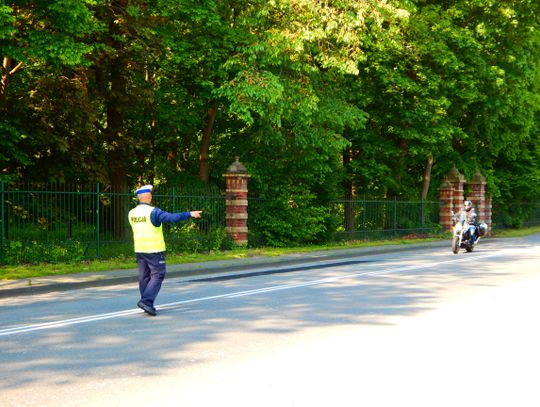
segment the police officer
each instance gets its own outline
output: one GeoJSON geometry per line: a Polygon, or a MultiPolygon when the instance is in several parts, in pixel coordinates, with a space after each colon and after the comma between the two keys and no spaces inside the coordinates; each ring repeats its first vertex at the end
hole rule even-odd
{"type": "Polygon", "coordinates": [[[156,316],[156,310],[154,306],[154,302],[159,292],[166,272],[165,259],[166,248],[162,228],[162,223],[174,223],[186,220],[191,217],[200,219],[202,211],[195,211],[175,213],[169,213],[151,205],[153,185],[146,185],[135,190],[140,204],[129,212],[129,221],[133,231],[134,241],[134,250],[137,258],[139,277],[139,287],[141,298],[137,305],[151,316],[156,316]]]}

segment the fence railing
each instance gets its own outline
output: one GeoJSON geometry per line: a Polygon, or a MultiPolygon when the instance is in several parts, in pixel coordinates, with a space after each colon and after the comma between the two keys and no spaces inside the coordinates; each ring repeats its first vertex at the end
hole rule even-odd
{"type": "Polygon", "coordinates": [[[369,240],[410,235],[420,235],[438,233],[441,229],[439,222],[439,202],[425,201],[402,201],[395,199],[388,200],[348,200],[332,202],[330,212],[338,214],[343,221],[342,225],[337,228],[337,238],[347,240],[369,240]]]}
{"type": "MultiPolygon", "coordinates": [[[[98,258],[132,254],[133,248],[131,229],[127,220],[127,214],[136,204],[136,198],[133,193],[119,192],[98,184],[90,186],[57,186],[10,187],[2,183],[0,187],[1,200],[0,217],[1,224],[0,263],[13,263],[47,261],[61,261],[98,258]]],[[[191,251],[209,249],[222,245],[225,238],[225,197],[220,195],[194,196],[177,193],[174,189],[163,191],[156,189],[154,196],[155,204],[166,211],[175,212],[194,210],[204,210],[203,219],[194,222],[188,221],[173,225],[164,225],[164,233],[169,249],[173,251],[184,249],[191,251]]]]}
{"type": "Polygon", "coordinates": [[[509,228],[514,228],[538,226],[540,225],[540,202],[509,202],[507,203],[497,203],[493,205],[492,223],[494,228],[502,229],[509,228]]]}
{"type": "MultiPolygon", "coordinates": [[[[58,262],[132,255],[133,247],[131,230],[127,218],[128,211],[137,204],[133,193],[118,191],[100,184],[69,186],[31,186],[17,187],[0,182],[0,264],[18,264],[26,262],[58,262]]],[[[335,201],[328,203],[328,215],[332,220],[328,240],[372,240],[412,235],[416,236],[441,232],[439,217],[439,203],[430,201],[364,200],[335,201]]],[[[171,212],[204,210],[203,219],[163,226],[168,249],[174,252],[195,252],[220,249],[231,247],[231,243],[225,232],[225,196],[214,189],[207,194],[200,190],[190,194],[185,191],[157,188],[154,192],[154,203],[164,210],[171,212]]],[[[493,212],[493,223],[495,227],[540,225],[540,203],[514,205],[510,208],[494,205],[493,212]]],[[[249,198],[249,211],[250,246],[260,246],[266,244],[260,233],[258,221],[267,209],[268,199],[249,198]]]]}

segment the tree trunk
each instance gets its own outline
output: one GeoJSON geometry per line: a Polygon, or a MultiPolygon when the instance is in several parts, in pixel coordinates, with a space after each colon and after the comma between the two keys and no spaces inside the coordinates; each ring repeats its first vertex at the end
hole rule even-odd
{"type": "Polygon", "coordinates": [[[426,200],[429,191],[433,161],[433,155],[430,153],[427,160],[423,178],[423,183],[421,197],[422,200],[426,200]]]}
{"type": "Polygon", "coordinates": [[[209,152],[210,140],[215,119],[217,113],[217,109],[215,106],[211,106],[207,112],[207,118],[205,126],[203,130],[202,139],[200,148],[199,163],[199,177],[203,182],[207,183],[209,179],[209,152]]]}
{"type": "MultiPolygon", "coordinates": [[[[352,234],[355,228],[354,225],[354,210],[352,201],[355,197],[355,193],[354,186],[352,180],[348,178],[344,181],[345,193],[344,216],[344,226],[347,233],[352,234]]],[[[345,169],[352,159],[352,153],[350,149],[346,149],[343,154],[343,165],[345,169]]]]}
{"type": "MultiPolygon", "coordinates": [[[[127,164],[131,159],[128,149],[130,144],[125,134],[124,123],[124,114],[128,102],[127,89],[127,79],[126,74],[128,69],[124,46],[122,42],[114,40],[114,36],[121,36],[126,28],[116,23],[116,15],[109,23],[109,31],[112,39],[111,46],[116,50],[107,58],[107,64],[110,83],[110,91],[106,96],[107,118],[107,128],[106,137],[109,148],[108,160],[109,166],[109,181],[117,194],[113,194],[111,199],[112,209],[112,233],[116,239],[124,239],[126,235],[127,221],[127,213],[129,209],[129,202],[122,194],[128,192],[128,185],[127,164]]],[[[127,6],[127,0],[113,1],[114,10],[121,10],[120,14],[127,6]]]]}
{"type": "Polygon", "coordinates": [[[13,62],[11,57],[5,56],[4,55],[2,63],[2,68],[0,86],[0,105],[4,104],[7,94],[7,87],[9,78],[15,74],[22,66],[22,62],[18,63],[15,67],[12,67],[13,62]]]}
{"type": "Polygon", "coordinates": [[[119,194],[114,194],[111,201],[113,210],[112,217],[112,230],[113,234],[116,239],[123,239],[126,235],[126,223],[128,207],[120,194],[126,192],[128,188],[128,184],[126,164],[129,157],[125,150],[126,146],[122,136],[124,123],[123,110],[119,102],[118,97],[125,88],[125,81],[120,67],[115,64],[118,61],[113,61],[110,67],[111,81],[111,95],[107,102],[107,138],[111,149],[109,155],[109,179],[111,184],[119,194]]]}
{"type": "Polygon", "coordinates": [[[4,57],[3,60],[2,68],[2,72],[0,86],[0,104],[1,106],[4,102],[6,97],[7,91],[7,85],[9,77],[9,73],[11,62],[11,58],[7,57],[4,57]]]}
{"type": "Polygon", "coordinates": [[[399,149],[400,151],[397,164],[395,168],[395,173],[396,189],[394,192],[394,196],[399,196],[402,192],[401,186],[403,174],[407,170],[404,164],[405,163],[405,159],[408,153],[408,144],[406,140],[401,139],[399,142],[399,149]]]}

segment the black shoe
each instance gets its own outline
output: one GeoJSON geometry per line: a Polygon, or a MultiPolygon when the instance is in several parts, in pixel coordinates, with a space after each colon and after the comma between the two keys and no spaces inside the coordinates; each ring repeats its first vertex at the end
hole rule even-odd
{"type": "Polygon", "coordinates": [[[156,309],[152,306],[146,304],[141,301],[139,301],[136,305],[147,313],[152,316],[156,316],[157,314],[156,309]]]}

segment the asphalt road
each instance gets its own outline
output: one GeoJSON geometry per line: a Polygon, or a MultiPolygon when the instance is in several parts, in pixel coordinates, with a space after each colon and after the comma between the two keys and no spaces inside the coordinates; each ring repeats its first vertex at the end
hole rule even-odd
{"type": "Polygon", "coordinates": [[[84,289],[0,300],[0,406],[49,406],[391,406],[540,406],[540,394],[537,389],[540,360],[540,332],[537,314],[540,307],[540,234],[526,238],[481,243],[473,253],[453,255],[449,247],[397,252],[277,268],[262,268],[235,278],[166,279],[158,300],[158,317],[149,317],[136,308],[137,290],[133,284],[84,289]]]}

